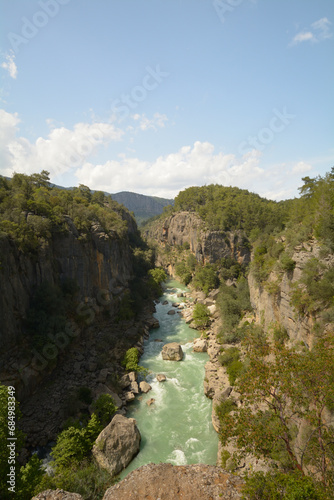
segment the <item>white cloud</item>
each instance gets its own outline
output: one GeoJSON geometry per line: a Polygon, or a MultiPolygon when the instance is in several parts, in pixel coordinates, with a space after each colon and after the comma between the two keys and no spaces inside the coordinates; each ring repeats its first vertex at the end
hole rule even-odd
{"type": "Polygon", "coordinates": [[[296,43],[298,43],[306,41],[315,41],[316,39],[313,33],[309,32],[300,32],[293,38],[293,42],[296,43]]]}
{"type": "Polygon", "coordinates": [[[294,165],[291,171],[292,173],[301,174],[305,173],[311,170],[312,168],[313,167],[309,164],[302,161],[301,161],[294,165]]]}
{"type": "Polygon", "coordinates": [[[17,114],[12,114],[0,109],[1,126],[0,131],[0,147],[2,163],[2,172],[9,177],[15,171],[29,174],[44,169],[49,171],[53,177],[85,163],[102,145],[106,145],[112,141],[119,141],[124,133],[110,123],[77,123],[72,130],[63,127],[53,128],[46,138],[39,137],[34,144],[22,137],[17,137],[19,120],[17,114]]]}
{"type": "Polygon", "coordinates": [[[319,40],[322,40],[327,39],[332,37],[332,33],[330,31],[330,26],[332,23],[326,18],[322,18],[315,22],[311,25],[313,29],[317,31],[317,36],[319,40]]]}
{"type": "Polygon", "coordinates": [[[6,55],[6,61],[1,64],[1,67],[9,72],[10,77],[14,79],[18,78],[17,77],[17,72],[18,74],[17,67],[15,61],[15,54],[11,52],[11,53],[6,55]]]}
{"type": "Polygon", "coordinates": [[[139,122],[139,129],[143,131],[145,131],[151,129],[155,131],[159,128],[163,128],[168,120],[167,116],[165,114],[155,113],[152,119],[147,118],[145,114],[139,115],[141,114],[137,114],[133,115],[132,119],[139,122]]]}
{"type": "Polygon", "coordinates": [[[311,24],[311,29],[307,31],[302,31],[296,34],[293,39],[290,45],[293,45],[304,42],[309,42],[313,43],[323,41],[332,37],[332,34],[330,30],[330,26],[332,23],[326,18],[322,18],[317,21],[311,24]]]}
{"type": "Polygon", "coordinates": [[[247,188],[254,181],[263,175],[263,170],[258,166],[260,153],[256,151],[249,152],[241,158],[237,158],[234,154],[215,153],[213,145],[207,142],[196,141],[193,146],[185,146],[175,153],[158,157],[153,163],[135,158],[129,158],[124,155],[118,160],[107,161],[104,165],[94,165],[88,162],[76,171],[78,182],[114,193],[125,190],[165,197],[175,197],[180,190],[190,186],[199,186],[207,184],[216,183],[227,186],[236,185],[247,188]]]}

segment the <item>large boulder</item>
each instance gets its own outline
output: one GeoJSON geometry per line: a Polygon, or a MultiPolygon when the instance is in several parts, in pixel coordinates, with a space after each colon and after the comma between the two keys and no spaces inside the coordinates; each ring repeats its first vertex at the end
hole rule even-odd
{"type": "Polygon", "coordinates": [[[183,352],[180,344],[173,342],[174,343],[169,343],[164,345],[162,351],[162,357],[164,360],[181,361],[183,358],[183,352]]]}
{"type": "Polygon", "coordinates": [[[131,418],[127,418],[117,413],[109,424],[98,436],[93,447],[93,454],[100,468],[107,470],[112,475],[116,475],[122,471],[139,451],[141,438],[140,433],[136,425],[135,419],[131,418]]]}

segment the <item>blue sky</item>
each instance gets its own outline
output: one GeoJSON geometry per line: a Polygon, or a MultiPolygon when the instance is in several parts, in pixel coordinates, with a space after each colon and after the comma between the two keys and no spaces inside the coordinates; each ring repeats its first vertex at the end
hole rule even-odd
{"type": "Polygon", "coordinates": [[[0,174],[10,175],[14,172],[32,173],[44,169],[50,171],[52,182],[68,186],[82,184],[109,192],[129,191],[171,198],[188,186],[216,183],[241,187],[276,200],[295,197],[304,176],[322,175],[334,166],[333,123],[334,2],[330,0],[131,0],[1,0],[0,73],[1,77],[0,106],[0,174]]]}

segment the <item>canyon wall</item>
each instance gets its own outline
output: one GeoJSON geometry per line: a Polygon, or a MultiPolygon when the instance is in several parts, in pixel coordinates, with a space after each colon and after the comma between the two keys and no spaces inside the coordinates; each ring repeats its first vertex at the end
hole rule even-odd
{"type": "Polygon", "coordinates": [[[145,233],[146,238],[155,242],[160,248],[181,246],[189,248],[199,262],[205,263],[213,263],[218,261],[223,258],[232,257],[240,263],[246,264],[250,262],[250,253],[248,240],[242,231],[226,231],[228,232],[207,230],[202,219],[196,213],[183,211],[176,213],[157,223],[151,225],[145,233]]]}
{"type": "MultiPolygon", "coordinates": [[[[89,232],[84,234],[78,230],[70,217],[65,216],[65,229],[60,232],[54,232],[50,238],[43,241],[35,252],[21,252],[15,242],[4,235],[0,240],[1,265],[0,270],[0,312],[1,316],[0,333],[1,350],[0,359],[0,379],[2,383],[15,385],[19,399],[25,399],[34,391],[45,375],[55,368],[55,359],[46,350],[42,357],[50,358],[45,370],[39,353],[32,348],[26,326],[26,321],[34,294],[43,283],[58,285],[71,279],[77,286],[77,292],[75,296],[76,310],[73,314],[73,325],[68,322],[68,331],[57,334],[59,343],[69,342],[85,328],[92,318],[103,311],[103,305],[108,304],[108,315],[112,316],[119,307],[120,299],[128,289],[129,280],[133,277],[133,259],[129,241],[137,232],[136,224],[130,215],[125,210],[121,217],[127,221],[127,232],[121,237],[115,232],[106,233],[98,222],[92,223],[89,232]]],[[[57,344],[57,338],[51,345],[57,344]]]]}

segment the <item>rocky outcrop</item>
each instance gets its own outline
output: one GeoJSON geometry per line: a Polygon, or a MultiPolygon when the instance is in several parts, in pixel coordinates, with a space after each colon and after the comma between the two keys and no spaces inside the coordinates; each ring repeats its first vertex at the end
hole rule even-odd
{"type": "Polygon", "coordinates": [[[172,500],[178,499],[189,500],[218,500],[225,499],[236,500],[241,498],[244,481],[237,476],[226,473],[223,469],[213,466],[200,464],[196,465],[178,466],[163,463],[161,464],[151,464],[143,466],[130,473],[126,478],[116,485],[108,489],[104,495],[103,500],[142,500],[145,498],[149,499],[172,500]]]}
{"type": "Polygon", "coordinates": [[[109,425],[100,433],[93,447],[93,454],[100,468],[107,470],[112,476],[116,475],[122,471],[139,451],[141,438],[140,433],[136,425],[135,419],[131,418],[127,418],[121,415],[117,414],[113,418],[109,425]]]}
{"type": "Polygon", "coordinates": [[[173,342],[174,343],[169,343],[164,345],[162,351],[162,357],[164,360],[177,361],[181,361],[183,358],[183,351],[180,344],[173,342]]]}
{"type": "MultiPolygon", "coordinates": [[[[148,239],[152,239],[162,246],[188,246],[190,250],[196,257],[199,262],[209,263],[213,263],[225,257],[232,257],[240,263],[250,263],[250,253],[248,241],[244,233],[240,231],[227,232],[207,230],[202,219],[196,213],[183,211],[174,214],[161,221],[156,225],[153,224],[145,233],[148,239]]],[[[163,262],[166,267],[167,263],[163,262]]]]}
{"type": "Polygon", "coordinates": [[[318,319],[316,315],[305,314],[301,315],[296,312],[291,304],[291,298],[294,284],[300,279],[306,263],[313,257],[317,258],[327,268],[334,265],[334,257],[328,254],[325,259],[321,259],[321,248],[317,241],[312,240],[294,248],[292,259],[296,263],[293,271],[279,274],[273,270],[268,279],[268,284],[277,283],[276,289],[276,293],[270,293],[266,287],[259,285],[255,280],[251,272],[248,278],[251,303],[256,315],[257,322],[261,324],[267,333],[273,325],[278,324],[286,329],[291,342],[304,342],[308,347],[312,347],[314,335],[313,330],[315,324],[318,319]]]}
{"type": "Polygon", "coordinates": [[[79,494],[65,491],[62,489],[58,489],[56,490],[45,490],[45,491],[38,494],[31,499],[33,500],[83,500],[83,497],[79,494]]]}

